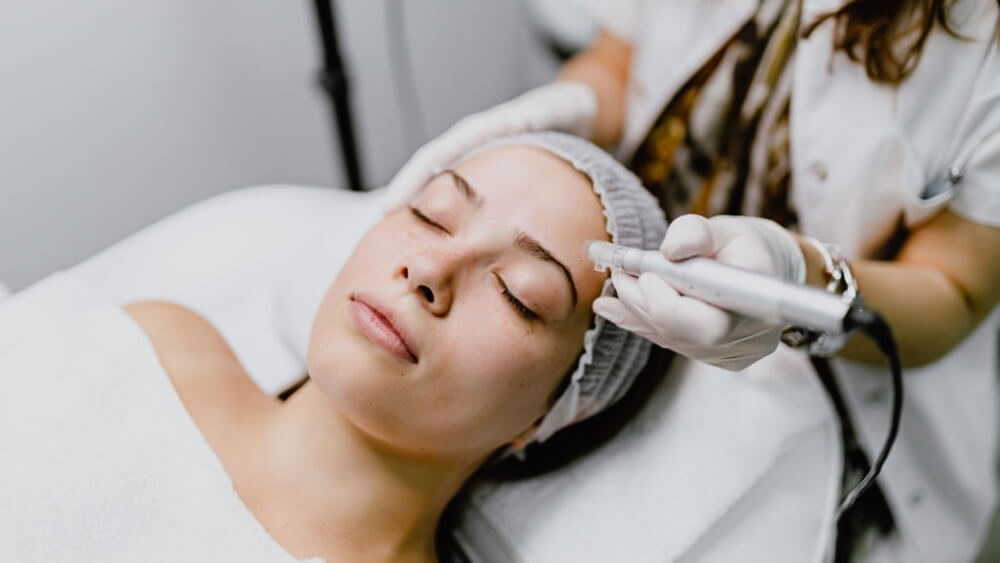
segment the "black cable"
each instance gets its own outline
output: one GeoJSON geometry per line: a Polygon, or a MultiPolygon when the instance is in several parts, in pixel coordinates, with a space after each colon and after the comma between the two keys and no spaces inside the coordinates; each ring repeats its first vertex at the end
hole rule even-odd
{"type": "Polygon", "coordinates": [[[394,90],[406,140],[408,144],[407,153],[417,148],[427,140],[427,128],[420,102],[412,59],[410,55],[408,36],[406,32],[404,8],[402,0],[386,0],[385,5],[385,21],[390,65],[392,70],[394,90]]]}
{"type": "Polygon", "coordinates": [[[902,370],[897,346],[888,323],[879,314],[860,306],[850,308],[845,324],[848,329],[856,328],[873,340],[889,361],[893,395],[888,432],[882,447],[864,478],[845,496],[836,514],[838,520],[874,482],[880,473],[897,436],[901,418],[904,387],[903,389],[902,370]]]}

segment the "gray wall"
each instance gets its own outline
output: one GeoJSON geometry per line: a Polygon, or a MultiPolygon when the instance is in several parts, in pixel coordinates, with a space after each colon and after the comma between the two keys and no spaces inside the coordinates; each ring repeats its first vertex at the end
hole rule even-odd
{"type": "MultiPolygon", "coordinates": [[[[311,1],[245,0],[87,0],[0,0],[0,278],[16,290],[58,269],[68,267],[130,233],[193,202],[235,187],[278,182],[341,186],[343,175],[325,101],[313,81],[320,54],[311,1]]],[[[406,3],[406,26],[428,133],[436,134],[463,115],[502,100],[548,79],[556,68],[531,38],[520,2],[481,0],[423,0],[406,3]]],[[[368,183],[383,185],[414,148],[404,137],[390,68],[385,27],[385,4],[404,0],[336,1],[343,49],[352,74],[356,123],[368,183]]]]}

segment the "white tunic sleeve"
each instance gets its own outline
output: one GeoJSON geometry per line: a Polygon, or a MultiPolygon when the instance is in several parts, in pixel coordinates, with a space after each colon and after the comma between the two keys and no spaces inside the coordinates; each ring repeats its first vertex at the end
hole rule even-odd
{"type": "Polygon", "coordinates": [[[980,73],[980,81],[971,100],[961,131],[959,145],[952,168],[961,176],[955,184],[956,195],[949,204],[953,212],[978,223],[1000,227],[1000,57],[995,44],[989,54],[980,73]]]}

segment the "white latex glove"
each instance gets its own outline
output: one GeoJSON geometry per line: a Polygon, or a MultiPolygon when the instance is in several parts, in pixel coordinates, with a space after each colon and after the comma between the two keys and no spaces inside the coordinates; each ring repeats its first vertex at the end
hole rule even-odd
{"type": "Polygon", "coordinates": [[[389,183],[383,206],[387,212],[402,206],[416,195],[432,176],[475,148],[492,139],[532,131],[557,130],[583,137],[589,136],[597,111],[597,98],[593,90],[585,84],[569,81],[552,83],[527,92],[518,97],[487,110],[463,118],[438,137],[418,149],[389,183]]]}
{"type": "MultiPolygon", "coordinates": [[[[621,327],[682,355],[733,371],[741,370],[774,351],[784,327],[722,310],[697,299],[681,295],[658,274],[644,274],[637,278],[619,271],[611,273],[618,297],[599,297],[593,304],[594,312],[621,327]]],[[[724,263],[769,274],[800,283],[805,280],[805,261],[796,240],[783,228],[772,221],[753,217],[719,216],[708,219],[695,215],[683,215],[670,224],[660,249],[667,258],[675,261],[697,256],[709,257],[724,263]]]]}

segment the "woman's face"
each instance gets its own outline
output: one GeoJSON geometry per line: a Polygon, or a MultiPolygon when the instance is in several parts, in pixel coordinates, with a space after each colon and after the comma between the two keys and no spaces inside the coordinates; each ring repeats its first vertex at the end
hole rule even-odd
{"type": "Polygon", "coordinates": [[[308,358],[310,376],[351,423],[385,445],[412,454],[469,458],[480,457],[526,432],[544,414],[562,377],[574,366],[591,319],[591,302],[599,295],[604,278],[584,257],[584,240],[607,240],[602,208],[587,178],[562,160],[538,148],[516,146],[488,151],[433,179],[409,207],[387,215],[364,236],[326,294],[312,329],[308,358]]]}

